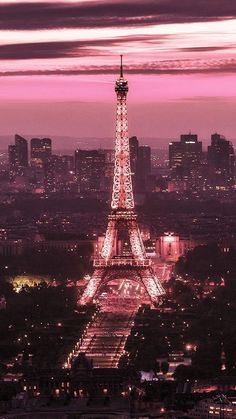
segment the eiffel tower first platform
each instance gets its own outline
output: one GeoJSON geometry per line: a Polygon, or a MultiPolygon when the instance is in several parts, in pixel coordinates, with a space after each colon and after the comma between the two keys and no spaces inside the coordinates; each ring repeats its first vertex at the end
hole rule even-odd
{"type": "Polygon", "coordinates": [[[135,281],[143,287],[151,302],[154,306],[158,303],[159,297],[165,294],[163,287],[153,271],[151,259],[147,258],[137,221],[137,215],[134,208],[134,200],[131,175],[129,141],[128,131],[127,108],[126,100],[128,91],[128,84],[123,75],[123,70],[122,57],[121,55],[120,75],[115,84],[115,91],[117,95],[116,124],[115,157],[112,198],[111,203],[111,211],[108,217],[108,224],[104,241],[100,256],[94,260],[94,272],[83,293],[80,300],[80,304],[84,304],[95,302],[101,291],[102,287],[111,281],[116,280],[130,280],[135,281]],[[125,244],[121,250],[118,244],[120,238],[125,244]]]}

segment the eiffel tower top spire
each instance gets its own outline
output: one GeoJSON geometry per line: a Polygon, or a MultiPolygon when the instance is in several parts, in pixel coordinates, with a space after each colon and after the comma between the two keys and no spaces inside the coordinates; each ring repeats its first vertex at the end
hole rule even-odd
{"type": "Polygon", "coordinates": [[[120,78],[123,78],[123,55],[120,55],[121,62],[120,63],[120,78]]]}
{"type": "Polygon", "coordinates": [[[128,90],[128,81],[124,79],[123,68],[123,55],[120,55],[120,73],[119,77],[116,81],[115,88],[115,90],[117,94],[117,98],[118,100],[121,99],[125,100],[128,90]]]}

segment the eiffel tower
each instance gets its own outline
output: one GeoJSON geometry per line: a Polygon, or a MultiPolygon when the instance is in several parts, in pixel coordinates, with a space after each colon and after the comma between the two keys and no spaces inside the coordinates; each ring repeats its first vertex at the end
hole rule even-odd
{"type": "Polygon", "coordinates": [[[128,83],[123,74],[123,64],[121,55],[120,75],[116,82],[115,89],[117,96],[116,123],[115,157],[112,198],[111,203],[111,211],[108,217],[108,225],[100,256],[94,260],[94,271],[81,297],[80,302],[82,304],[90,303],[96,300],[100,293],[102,287],[112,280],[121,280],[125,279],[135,281],[143,287],[151,302],[154,306],[158,303],[159,297],[166,293],[155,274],[152,267],[152,261],[147,257],[137,221],[137,215],[134,208],[134,200],[131,175],[129,141],[128,131],[127,108],[126,101],[128,89],[128,83]],[[127,247],[121,250],[118,243],[122,237],[127,247]]]}

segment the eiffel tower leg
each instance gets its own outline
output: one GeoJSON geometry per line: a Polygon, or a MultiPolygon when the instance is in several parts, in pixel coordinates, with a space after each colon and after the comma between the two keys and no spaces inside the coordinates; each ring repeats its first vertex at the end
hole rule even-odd
{"type": "Polygon", "coordinates": [[[133,220],[128,222],[128,228],[130,240],[131,248],[133,256],[138,259],[144,259],[146,258],[145,249],[143,243],[138,225],[136,220],[133,220]]]}
{"type": "Polygon", "coordinates": [[[80,299],[80,304],[83,305],[87,304],[92,302],[101,284],[103,276],[103,270],[101,269],[96,269],[93,273],[93,274],[88,283],[80,299]]]}
{"type": "Polygon", "coordinates": [[[117,233],[116,226],[116,222],[113,220],[109,220],[107,228],[105,237],[102,248],[101,255],[104,259],[108,259],[112,257],[112,253],[114,249],[116,236],[116,231],[117,233]]]}
{"type": "Polygon", "coordinates": [[[165,291],[160,282],[153,272],[152,269],[147,269],[140,271],[140,274],[141,280],[152,302],[152,303],[157,304],[159,300],[159,297],[165,294],[165,291]]]}

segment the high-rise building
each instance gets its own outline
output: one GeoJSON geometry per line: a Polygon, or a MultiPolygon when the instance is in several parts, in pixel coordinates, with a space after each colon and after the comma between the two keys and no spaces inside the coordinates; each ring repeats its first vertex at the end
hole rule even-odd
{"type": "Polygon", "coordinates": [[[134,136],[129,138],[130,158],[130,165],[131,169],[132,179],[133,188],[134,192],[145,192],[147,188],[147,180],[151,172],[151,148],[145,145],[139,146],[139,142],[136,136],[134,136]]]}
{"type": "Polygon", "coordinates": [[[8,148],[8,155],[9,167],[11,175],[16,174],[18,164],[17,153],[17,149],[16,145],[9,145],[8,148]]]}
{"type": "Polygon", "coordinates": [[[17,175],[22,175],[24,171],[24,170],[28,165],[28,144],[26,139],[16,134],[15,137],[15,144],[13,145],[9,145],[8,150],[8,156],[10,173],[11,177],[17,175]]]}
{"type": "Polygon", "coordinates": [[[17,151],[17,158],[19,167],[28,167],[28,143],[26,139],[17,134],[15,136],[15,143],[17,151]]]}
{"type": "Polygon", "coordinates": [[[211,184],[215,186],[220,186],[229,185],[234,182],[234,149],[232,143],[219,134],[216,133],[211,136],[211,144],[208,148],[208,154],[207,158],[208,162],[209,178],[211,184]]]}
{"type": "Polygon", "coordinates": [[[136,173],[137,166],[138,152],[139,146],[139,142],[136,136],[132,136],[134,137],[130,137],[129,141],[130,153],[130,157],[131,173],[134,174],[136,173]]]}
{"type": "Polygon", "coordinates": [[[64,156],[56,155],[51,155],[44,160],[43,168],[44,176],[44,188],[46,193],[61,192],[65,192],[71,189],[71,184],[74,180],[74,185],[75,185],[74,172],[73,162],[74,162],[73,156],[68,155],[68,156],[62,155],[64,156]]]}
{"type": "Polygon", "coordinates": [[[169,165],[171,169],[175,169],[180,168],[188,172],[193,169],[198,168],[201,161],[202,153],[202,142],[199,142],[197,135],[191,134],[184,134],[180,136],[180,141],[176,142],[169,142],[169,165]]]}
{"type": "Polygon", "coordinates": [[[105,154],[105,171],[104,178],[102,182],[102,188],[104,191],[110,192],[112,185],[112,179],[114,171],[114,160],[115,154],[113,149],[105,149],[101,152],[105,154]]]}
{"type": "Polygon", "coordinates": [[[75,173],[77,177],[79,190],[80,192],[99,191],[101,188],[105,175],[105,160],[106,162],[105,154],[96,150],[75,150],[75,173]]]}
{"type": "Polygon", "coordinates": [[[45,159],[43,164],[44,166],[44,184],[45,192],[47,193],[51,193],[56,192],[56,184],[58,160],[58,156],[50,156],[45,159]]]}
{"type": "Polygon", "coordinates": [[[151,173],[151,149],[149,146],[145,145],[144,146],[140,146],[138,147],[138,151],[136,169],[136,188],[138,192],[145,192],[147,188],[147,181],[148,177],[151,173]]]}
{"type": "Polygon", "coordinates": [[[142,172],[146,176],[150,174],[151,170],[151,150],[150,146],[144,145],[143,146],[139,146],[138,150],[137,165],[138,170],[142,172]]]}
{"type": "Polygon", "coordinates": [[[69,172],[74,171],[74,156],[72,155],[63,155],[62,157],[61,155],[61,160],[63,167],[63,169],[65,173],[69,171],[69,172]]]}
{"type": "Polygon", "coordinates": [[[31,141],[31,166],[34,167],[38,167],[43,168],[44,161],[49,157],[51,156],[52,150],[52,142],[50,138],[32,138],[31,141]]]}

